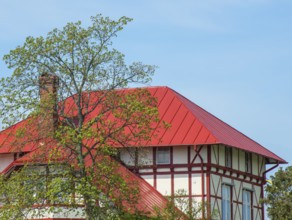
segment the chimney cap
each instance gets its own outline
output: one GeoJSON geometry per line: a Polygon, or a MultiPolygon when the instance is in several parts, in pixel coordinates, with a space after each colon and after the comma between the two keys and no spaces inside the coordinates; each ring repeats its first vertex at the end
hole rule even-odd
{"type": "Polygon", "coordinates": [[[51,73],[45,72],[40,75],[41,79],[43,77],[55,78],[59,78],[57,76],[51,73]]]}
{"type": "Polygon", "coordinates": [[[45,72],[41,74],[39,78],[40,84],[52,84],[52,83],[56,85],[58,85],[59,81],[58,79],[60,79],[57,76],[47,72],[45,72]]]}

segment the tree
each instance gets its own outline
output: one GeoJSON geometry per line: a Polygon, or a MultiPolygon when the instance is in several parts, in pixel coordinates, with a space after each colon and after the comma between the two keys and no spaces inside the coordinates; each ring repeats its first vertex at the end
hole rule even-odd
{"type": "Polygon", "coordinates": [[[189,199],[185,190],[184,189],[180,189],[175,192],[175,195],[168,197],[169,202],[168,203],[166,208],[162,210],[157,210],[157,219],[164,219],[171,220],[184,219],[195,220],[202,219],[200,220],[209,219],[217,219],[218,215],[217,210],[212,210],[211,216],[206,218],[207,215],[206,210],[211,209],[210,204],[209,204],[205,202],[197,202],[194,198],[190,199],[189,199]]]}
{"type": "Polygon", "coordinates": [[[285,169],[280,168],[274,175],[275,176],[271,176],[271,180],[268,182],[270,183],[265,186],[266,196],[264,200],[263,200],[268,206],[267,210],[268,214],[271,219],[276,219],[291,220],[292,218],[292,166],[290,166],[285,169]]]}
{"type": "Polygon", "coordinates": [[[146,89],[120,90],[128,87],[132,84],[145,84],[149,83],[156,67],[138,62],[126,66],[122,53],[113,48],[112,41],[131,19],[124,17],[114,20],[98,15],[91,18],[92,23],[87,27],[83,27],[80,21],[73,23],[68,23],[62,30],[56,29],[48,33],[46,37],[27,37],[23,45],[19,46],[3,57],[9,68],[13,70],[12,76],[0,79],[0,103],[2,124],[8,127],[20,121],[20,126],[10,127],[9,140],[1,147],[11,147],[14,151],[26,153],[28,149],[33,149],[33,154],[27,154],[23,156],[23,168],[7,176],[1,177],[2,208],[0,214],[1,219],[15,219],[30,216],[41,216],[48,212],[59,212],[58,206],[52,206],[48,209],[48,204],[65,204],[69,209],[84,206],[83,212],[87,219],[99,218],[104,219],[111,214],[118,216],[136,212],[134,204],[137,200],[138,190],[133,183],[125,182],[126,177],[119,173],[119,167],[116,159],[120,150],[115,147],[141,146],[150,138],[158,120],[158,112],[155,100],[146,89]]]}

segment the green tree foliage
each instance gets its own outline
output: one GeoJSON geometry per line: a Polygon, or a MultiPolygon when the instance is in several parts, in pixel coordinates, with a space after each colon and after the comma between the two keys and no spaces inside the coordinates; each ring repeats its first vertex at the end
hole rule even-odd
{"type": "Polygon", "coordinates": [[[5,219],[20,219],[27,215],[39,217],[49,212],[59,212],[58,205],[51,204],[65,204],[68,209],[78,207],[82,205],[85,217],[89,219],[107,219],[103,216],[134,214],[142,210],[134,210],[134,204],[138,198],[139,193],[134,183],[128,184],[126,176],[122,176],[117,164],[119,151],[116,147],[142,146],[145,141],[149,140],[158,121],[158,112],[155,99],[145,89],[127,90],[120,90],[133,85],[149,83],[156,67],[138,62],[127,65],[122,53],[113,48],[112,41],[131,19],[124,17],[114,20],[98,15],[91,18],[91,25],[83,27],[80,21],[75,23],[68,23],[62,30],[56,29],[48,33],[46,37],[27,37],[23,45],[19,46],[4,57],[4,61],[13,72],[12,76],[0,80],[0,116],[3,125],[10,126],[24,119],[18,128],[9,133],[9,139],[1,147],[9,148],[17,152],[24,152],[33,146],[34,150],[33,156],[24,155],[23,169],[1,177],[1,186],[0,193],[4,195],[1,200],[3,207],[0,211],[0,218],[5,219]],[[56,82],[58,86],[56,94],[46,86],[42,78],[56,82]],[[44,170],[42,175],[37,175],[39,167],[44,170]],[[45,92],[41,100],[39,94],[45,92]]]}
{"type": "Polygon", "coordinates": [[[277,219],[286,220],[291,220],[292,218],[292,167],[290,166],[285,169],[280,168],[274,175],[275,176],[271,176],[271,179],[265,188],[266,194],[264,201],[268,206],[267,211],[270,218],[274,220],[279,220],[277,219]]]}
{"type": "Polygon", "coordinates": [[[181,219],[198,220],[198,219],[202,220],[209,219],[215,219],[219,216],[216,210],[213,210],[209,217],[207,217],[207,210],[211,208],[210,206],[211,205],[206,202],[200,202],[196,201],[193,197],[190,201],[187,193],[184,189],[180,189],[176,191],[174,196],[172,196],[168,197],[169,202],[168,200],[167,206],[166,208],[162,210],[158,209],[157,211],[157,215],[155,219],[159,220],[157,219],[176,220],[181,219]]]}

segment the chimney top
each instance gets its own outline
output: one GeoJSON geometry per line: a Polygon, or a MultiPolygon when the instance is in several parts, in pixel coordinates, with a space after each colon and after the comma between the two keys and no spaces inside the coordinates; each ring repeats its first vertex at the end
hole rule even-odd
{"type": "Polygon", "coordinates": [[[58,77],[49,73],[46,72],[42,74],[41,75],[39,79],[40,86],[52,85],[52,84],[56,87],[57,87],[59,83],[58,81],[58,77]]]}

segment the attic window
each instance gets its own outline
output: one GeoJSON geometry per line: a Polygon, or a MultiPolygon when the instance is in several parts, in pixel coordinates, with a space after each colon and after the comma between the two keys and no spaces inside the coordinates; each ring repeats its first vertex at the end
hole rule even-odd
{"type": "Polygon", "coordinates": [[[248,152],[245,152],[245,172],[250,173],[252,172],[252,154],[248,152]]]}
{"type": "Polygon", "coordinates": [[[165,147],[159,148],[159,146],[156,150],[156,164],[170,164],[170,149],[169,147],[165,147]]]}
{"type": "Polygon", "coordinates": [[[230,147],[225,147],[225,166],[231,168],[232,168],[232,148],[230,147]]]}

